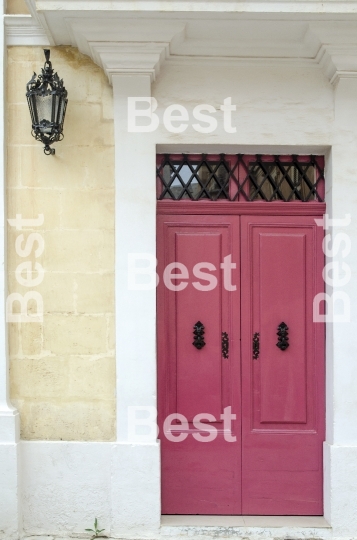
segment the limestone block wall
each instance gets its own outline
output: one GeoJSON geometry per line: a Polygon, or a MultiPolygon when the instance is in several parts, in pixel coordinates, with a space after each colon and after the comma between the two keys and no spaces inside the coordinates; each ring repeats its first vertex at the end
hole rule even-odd
{"type": "MultiPolygon", "coordinates": [[[[31,290],[39,292],[43,299],[43,323],[8,323],[11,389],[11,399],[20,412],[22,439],[73,440],[113,440],[115,436],[114,282],[114,145],[112,111],[112,92],[104,73],[88,58],[71,47],[51,47],[51,59],[55,69],[64,80],[69,96],[63,141],[55,145],[56,156],[44,156],[42,145],[31,137],[31,123],[25,95],[26,85],[34,70],[38,73],[44,62],[43,48],[8,47],[7,128],[7,218],[13,218],[18,214],[27,219],[44,215],[44,224],[18,230],[8,224],[8,293],[18,292],[22,295],[31,290]],[[26,275],[26,270],[16,276],[18,265],[26,261],[39,262],[44,269],[43,281],[35,286],[27,287],[19,283],[26,275]],[[34,256],[39,243],[35,241],[30,253],[26,256],[26,243],[31,233],[39,233],[44,243],[43,254],[34,256]]],[[[36,310],[35,301],[29,301],[30,310],[36,310]]],[[[19,311],[19,303],[14,303],[14,311],[19,311]]]]}
{"type": "Polygon", "coordinates": [[[26,5],[25,0],[5,0],[6,2],[6,14],[29,14],[29,11],[26,5]]]}

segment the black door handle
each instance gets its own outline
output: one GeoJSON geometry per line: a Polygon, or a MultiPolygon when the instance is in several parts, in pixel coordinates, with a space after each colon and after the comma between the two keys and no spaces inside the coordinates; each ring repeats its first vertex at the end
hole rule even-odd
{"type": "Polygon", "coordinates": [[[226,332],[222,332],[222,354],[223,358],[228,359],[229,357],[229,340],[228,333],[226,332]]]}
{"type": "Polygon", "coordinates": [[[255,360],[259,358],[260,350],[260,342],[259,337],[260,339],[260,335],[257,331],[253,336],[253,359],[255,360]]]}
{"type": "Polygon", "coordinates": [[[288,332],[289,328],[288,327],[285,323],[286,322],[282,322],[278,327],[277,336],[278,334],[278,341],[275,345],[283,351],[286,350],[289,346],[288,339],[289,341],[288,332]]]}
{"type": "Polygon", "coordinates": [[[193,327],[194,340],[192,344],[199,350],[203,348],[205,345],[204,337],[205,329],[204,325],[199,321],[193,327]]]}

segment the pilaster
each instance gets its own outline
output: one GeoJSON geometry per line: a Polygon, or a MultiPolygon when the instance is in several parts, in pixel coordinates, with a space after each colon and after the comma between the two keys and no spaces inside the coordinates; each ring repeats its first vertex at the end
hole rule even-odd
{"type": "Polygon", "coordinates": [[[354,271],[357,266],[357,217],[355,211],[355,192],[357,170],[355,160],[357,153],[357,74],[353,77],[339,75],[339,84],[335,88],[335,113],[332,148],[326,166],[327,192],[327,205],[329,217],[337,220],[325,233],[331,235],[328,245],[330,249],[332,240],[335,246],[339,246],[335,253],[326,257],[326,263],[333,263],[337,266],[333,274],[333,284],[326,284],[326,293],[330,296],[342,292],[346,297],[346,302],[338,301],[335,306],[335,315],[347,314],[350,305],[350,318],[343,322],[332,321],[327,323],[326,332],[326,359],[327,425],[326,442],[324,446],[324,485],[325,515],[333,527],[335,536],[355,537],[357,528],[357,518],[355,508],[355,499],[357,480],[357,427],[356,420],[357,400],[356,390],[357,370],[356,356],[357,342],[357,322],[356,318],[357,288],[354,271]]]}
{"type": "MultiPolygon", "coordinates": [[[[0,538],[8,540],[17,539],[19,534],[19,497],[18,456],[19,420],[17,411],[11,404],[9,398],[9,373],[7,335],[7,327],[5,313],[5,306],[7,289],[6,282],[6,201],[5,193],[6,163],[6,141],[5,137],[6,127],[5,111],[6,77],[6,62],[5,31],[3,21],[0,27],[0,116],[2,124],[0,130],[0,185],[0,192],[1,196],[0,209],[0,256],[1,260],[0,271],[0,396],[0,502],[0,538]]],[[[2,4],[1,11],[2,19],[4,6],[2,4]]]]}
{"type": "Polygon", "coordinates": [[[117,536],[131,530],[133,535],[146,535],[157,532],[160,525],[160,456],[156,430],[144,429],[136,433],[129,427],[129,414],[136,407],[144,408],[137,414],[145,416],[152,414],[155,422],[156,398],[156,286],[146,287],[132,291],[129,286],[129,256],[134,253],[147,254],[155,261],[156,245],[156,184],[155,169],[156,155],[155,140],[152,133],[129,133],[128,128],[128,97],[151,97],[151,73],[145,65],[140,74],[140,65],[135,65],[136,74],[120,73],[112,74],[114,106],[115,142],[116,252],[116,339],[117,399],[117,445],[114,451],[116,457],[112,485],[113,530],[117,536]]]}

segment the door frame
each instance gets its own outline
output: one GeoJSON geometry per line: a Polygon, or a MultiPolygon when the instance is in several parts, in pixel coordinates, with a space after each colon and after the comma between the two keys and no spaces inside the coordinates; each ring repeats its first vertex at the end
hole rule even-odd
{"type": "Polygon", "coordinates": [[[182,200],[178,201],[172,200],[159,200],[157,203],[157,215],[161,214],[176,215],[204,214],[213,215],[260,215],[283,216],[311,216],[322,217],[326,211],[326,203],[312,201],[308,202],[290,201],[292,202],[276,201],[272,202],[260,201],[192,201],[182,200]]]}

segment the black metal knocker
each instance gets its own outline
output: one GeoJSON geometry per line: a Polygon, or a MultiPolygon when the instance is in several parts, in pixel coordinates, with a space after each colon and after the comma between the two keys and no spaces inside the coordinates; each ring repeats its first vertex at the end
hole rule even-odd
{"type": "Polygon", "coordinates": [[[199,321],[194,325],[193,329],[194,339],[193,344],[198,350],[202,349],[205,345],[204,337],[205,329],[204,325],[199,321]]]}

